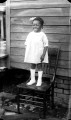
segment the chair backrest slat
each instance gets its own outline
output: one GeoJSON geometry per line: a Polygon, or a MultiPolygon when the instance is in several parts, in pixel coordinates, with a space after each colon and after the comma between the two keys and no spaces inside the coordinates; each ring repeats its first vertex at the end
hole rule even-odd
{"type": "Polygon", "coordinates": [[[51,75],[56,74],[57,67],[58,63],[59,53],[59,48],[54,48],[56,47],[51,48],[53,47],[48,47],[48,53],[49,63],[48,64],[44,63],[43,66],[43,71],[44,77],[47,73],[47,75],[51,75]]]}

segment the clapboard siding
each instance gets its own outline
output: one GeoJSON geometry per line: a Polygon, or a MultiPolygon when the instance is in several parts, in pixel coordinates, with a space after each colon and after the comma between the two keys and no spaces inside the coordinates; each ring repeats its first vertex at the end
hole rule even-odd
{"type": "Polygon", "coordinates": [[[24,63],[20,63],[22,62],[18,63],[20,62],[11,61],[11,67],[13,67],[23,69],[29,70],[30,68],[30,64],[24,63]]]}
{"type": "Polygon", "coordinates": [[[60,53],[59,60],[58,64],[57,75],[67,76],[71,76],[69,73],[71,72],[71,62],[70,64],[71,59],[69,59],[69,55],[71,54],[70,35],[69,22],[69,16],[70,8],[69,4],[50,4],[43,2],[45,3],[39,2],[39,4],[35,1],[30,2],[24,1],[16,1],[11,0],[10,17],[10,24],[11,22],[10,29],[10,62],[12,67],[22,68],[24,69],[28,69],[30,68],[30,64],[24,63],[25,48],[24,43],[27,36],[30,31],[32,31],[32,26],[31,28],[32,23],[29,20],[30,17],[35,16],[39,16],[43,18],[45,23],[44,25],[44,29],[43,30],[46,34],[48,38],[49,42],[49,46],[55,46],[60,47],[60,53]]]}
{"type": "MultiPolygon", "coordinates": [[[[51,26],[47,25],[49,26],[44,26],[43,31],[46,33],[56,33],[64,35],[65,33],[65,35],[68,34],[69,34],[69,26],[51,26]]],[[[23,25],[16,24],[12,24],[11,27],[11,32],[16,32],[14,33],[20,32],[18,33],[22,32],[20,33],[26,32],[30,32],[32,30],[31,26],[27,26],[26,24],[26,26],[22,24],[23,25]]]]}
{"type": "MultiPolygon", "coordinates": [[[[11,2],[11,0],[10,1],[11,2],[11,9],[23,9],[23,8],[27,8],[28,9],[28,8],[67,8],[70,7],[70,5],[69,2],[67,3],[65,2],[65,0],[64,0],[64,4],[62,0],[61,1],[60,0],[58,1],[55,0],[55,3],[54,0],[50,1],[49,0],[45,0],[45,2],[42,0],[42,1],[41,0],[36,0],[36,1],[35,0],[32,0],[33,1],[29,0],[28,2],[27,0],[24,1],[24,0],[22,1],[20,0],[20,2],[11,2]],[[28,3],[28,4],[27,4],[28,3]]],[[[67,0],[66,0],[67,1],[67,0]]]]}
{"type": "MultiPolygon", "coordinates": [[[[45,23],[43,24],[46,25],[63,25],[61,26],[66,25],[64,26],[69,25],[69,21],[68,16],[46,16],[48,17],[44,16],[45,17],[41,16],[42,20],[43,18],[45,23]]],[[[11,17],[11,24],[15,24],[14,25],[18,24],[19,26],[19,24],[22,25],[31,25],[30,21],[29,20],[29,16],[25,17],[27,16],[24,16],[20,17],[22,16],[18,17],[14,16],[16,17],[11,17]]]]}
{"type": "MultiPolygon", "coordinates": [[[[58,42],[66,44],[70,42],[69,41],[70,35],[63,34],[53,33],[55,34],[51,33],[46,33],[46,34],[48,38],[49,42],[58,42]]],[[[26,38],[28,33],[26,32],[27,33],[23,32],[11,32],[11,39],[12,41],[15,40],[25,41],[26,38]]]]}
{"type": "MultiPolygon", "coordinates": [[[[25,69],[29,70],[30,68],[30,64],[22,63],[15,62],[11,62],[11,66],[14,67],[18,68],[25,69]]],[[[71,72],[69,69],[65,69],[61,68],[63,69],[59,68],[57,70],[57,74],[61,76],[61,75],[64,76],[62,75],[67,76],[69,76],[69,72],[71,72]]]]}
{"type": "Polygon", "coordinates": [[[28,16],[35,16],[35,12],[37,15],[38,16],[69,16],[69,7],[65,8],[44,8],[38,9],[40,8],[35,9],[37,8],[31,9],[19,9],[11,10],[11,17],[22,17],[27,15],[28,16]]]}
{"type": "MultiPolygon", "coordinates": [[[[11,47],[10,52],[11,50],[11,55],[13,55],[16,56],[14,55],[19,56],[24,56],[25,52],[25,48],[15,47],[11,47]]],[[[66,60],[67,61],[69,57],[68,51],[61,51],[60,49],[60,54],[59,59],[62,60],[66,60]]],[[[70,61],[71,59],[71,58],[69,59],[70,61]]],[[[71,56],[71,51],[70,54],[71,56]]]]}
{"type": "MultiPolygon", "coordinates": [[[[23,63],[24,61],[24,57],[21,55],[11,55],[11,61],[16,61],[17,63],[21,63],[19,62],[23,63]]],[[[65,69],[63,68],[68,69],[69,68],[69,64],[68,61],[65,60],[65,63],[64,60],[59,60],[58,63],[58,68],[62,68],[65,69]]]]}
{"type": "MultiPolygon", "coordinates": [[[[62,7],[64,4],[66,5],[70,3],[67,0],[64,0],[62,1],[62,0],[57,0],[57,1],[56,0],[51,0],[49,1],[49,0],[47,0],[47,3],[46,3],[46,0],[43,0],[41,1],[41,0],[34,0],[35,5],[38,2],[38,3],[41,3],[42,2],[42,3],[46,3],[45,6],[46,4],[50,4],[50,3],[58,3],[61,4],[62,7]],[[37,1],[37,2],[36,1],[37,1]]],[[[32,3],[33,4],[32,2],[33,0],[11,0],[12,3],[23,3],[24,2],[25,3],[27,1],[28,3],[32,3]]],[[[27,7],[28,5],[26,6],[27,7]]],[[[55,5],[55,4],[54,5],[55,5]]]]}
{"type": "MultiPolygon", "coordinates": [[[[50,41],[49,46],[53,46],[60,47],[61,50],[63,51],[67,51],[71,50],[71,45],[68,44],[70,43],[66,44],[68,43],[63,44],[65,43],[55,42],[51,42],[50,41]],[[70,48],[70,49],[69,50],[69,48],[70,48]]],[[[16,40],[12,40],[11,43],[11,47],[26,48],[25,47],[24,42],[26,41],[18,40],[14,41],[16,40]]],[[[69,59],[69,58],[68,57],[68,59],[69,59]]]]}

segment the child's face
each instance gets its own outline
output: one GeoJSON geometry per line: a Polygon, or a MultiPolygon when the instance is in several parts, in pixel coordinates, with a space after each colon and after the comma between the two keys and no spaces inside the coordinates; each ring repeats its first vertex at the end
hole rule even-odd
{"type": "Polygon", "coordinates": [[[34,32],[38,32],[41,31],[42,27],[40,23],[40,21],[36,20],[34,20],[33,23],[33,28],[34,32]]]}

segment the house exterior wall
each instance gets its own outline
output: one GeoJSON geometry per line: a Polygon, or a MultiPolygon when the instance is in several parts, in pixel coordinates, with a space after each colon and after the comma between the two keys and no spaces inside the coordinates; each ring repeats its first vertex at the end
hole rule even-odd
{"type": "Polygon", "coordinates": [[[10,5],[9,12],[8,10],[9,14],[8,16],[10,21],[9,20],[10,25],[8,25],[9,29],[7,32],[7,35],[9,30],[10,32],[10,33],[7,40],[8,42],[7,46],[10,57],[9,60],[9,66],[12,67],[20,68],[24,69],[28,69],[30,68],[30,64],[28,64],[24,63],[24,58],[25,50],[24,43],[27,35],[31,30],[31,24],[29,20],[29,18],[35,16],[39,16],[43,18],[45,23],[44,26],[44,30],[48,38],[49,42],[49,46],[55,46],[60,47],[60,54],[58,63],[57,74],[58,77],[56,81],[57,81],[57,85],[55,89],[55,97],[56,99],[61,98],[66,101],[70,93],[70,80],[69,80],[71,76],[71,60],[70,56],[71,52],[70,31],[70,4],[65,0],[50,0],[50,2],[47,0],[41,0],[43,1],[37,0],[16,0],[8,0],[10,5]]]}

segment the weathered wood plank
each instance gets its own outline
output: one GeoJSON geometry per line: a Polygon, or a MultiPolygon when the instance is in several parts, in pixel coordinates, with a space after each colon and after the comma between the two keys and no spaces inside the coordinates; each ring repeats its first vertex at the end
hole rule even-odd
{"type": "Polygon", "coordinates": [[[19,68],[29,70],[31,66],[29,66],[31,65],[26,63],[22,63],[12,62],[11,60],[11,67],[19,68]]]}
{"type": "MultiPolygon", "coordinates": [[[[14,62],[24,63],[24,54],[23,56],[19,55],[18,56],[16,55],[11,55],[10,59],[13,63],[14,62]]],[[[70,65],[68,60],[67,61],[63,60],[59,60],[58,63],[58,67],[61,68],[68,69],[69,68],[69,64],[71,67],[71,64],[70,65]]]]}
{"type": "MultiPolygon", "coordinates": [[[[68,42],[68,44],[61,43],[57,43],[51,42],[50,41],[49,46],[53,47],[51,46],[60,47],[61,50],[64,51],[68,51],[69,52],[69,46],[71,49],[71,45],[70,46],[68,42]]],[[[71,50],[70,48],[70,52],[71,50]]]]}
{"type": "Polygon", "coordinates": [[[49,42],[57,42],[61,44],[64,44],[62,43],[66,44],[65,43],[68,44],[70,40],[70,35],[57,34],[46,34],[48,38],[49,42]]]}
{"type": "Polygon", "coordinates": [[[10,56],[9,58],[10,54],[10,0],[7,0],[6,5],[6,42],[7,54],[9,55],[8,58],[7,67],[10,68],[10,56]]]}
{"type": "Polygon", "coordinates": [[[64,76],[71,77],[71,73],[69,76],[69,72],[71,72],[71,70],[69,69],[59,69],[61,68],[57,69],[57,73],[55,74],[62,76],[64,76]]]}
{"type": "MultiPolygon", "coordinates": [[[[29,70],[30,68],[30,64],[20,63],[15,62],[11,62],[11,67],[22,68],[20,69],[25,69],[29,70]]],[[[57,75],[67,76],[68,78],[68,76],[71,77],[71,74],[69,76],[69,72],[70,74],[71,72],[71,70],[69,69],[64,69],[58,68],[57,71],[57,75]]]]}
{"type": "Polygon", "coordinates": [[[17,33],[13,32],[12,34],[11,32],[11,40],[25,40],[28,34],[29,33],[17,33]]]}
{"type": "Polygon", "coordinates": [[[24,63],[24,56],[15,56],[13,55],[12,57],[12,54],[10,58],[12,62],[17,62],[24,63]]]}
{"type": "MultiPolygon", "coordinates": [[[[14,56],[14,55],[10,57],[11,62],[24,63],[24,56],[14,56]]],[[[67,61],[61,61],[63,60],[60,61],[59,59],[58,63],[58,67],[61,68],[68,69],[69,67],[69,62],[67,61]]]]}
{"type": "MultiPolygon", "coordinates": [[[[44,21],[44,25],[66,25],[64,26],[69,25],[69,17],[65,16],[66,17],[62,16],[46,16],[48,17],[44,16],[43,18],[43,14],[41,17],[44,21]]],[[[31,25],[33,23],[29,21],[30,17],[31,16],[26,16],[18,17],[14,16],[16,17],[11,17],[11,24],[15,24],[26,25],[31,25]]]]}
{"type": "Polygon", "coordinates": [[[41,0],[43,1],[37,0],[39,1],[33,0],[35,1],[31,0],[33,1],[29,0],[31,1],[23,0],[24,1],[20,0],[14,0],[12,1],[11,2],[11,9],[15,9],[28,8],[40,8],[45,7],[43,8],[50,7],[69,7],[70,6],[69,2],[65,1],[67,2],[60,0],[62,1],[55,1],[57,0],[53,1],[55,0],[49,1],[41,0]],[[28,1],[28,5],[27,3],[28,1]]]}
{"type": "MultiPolygon", "coordinates": [[[[64,43],[62,42],[67,43],[70,41],[70,35],[63,34],[59,34],[55,33],[57,34],[49,33],[47,34],[46,34],[48,38],[49,42],[57,42],[60,43],[58,42],[64,43]]],[[[29,33],[17,33],[13,32],[12,34],[11,32],[11,41],[14,40],[20,40],[18,41],[23,40],[25,41],[28,34],[29,33]]]]}
{"type": "MultiPolygon", "coordinates": [[[[10,49],[10,55],[12,55],[16,56],[14,55],[18,56],[21,55],[19,56],[24,56],[25,52],[25,48],[16,48],[14,47],[10,49]]],[[[70,62],[71,58],[69,58],[69,53],[71,56],[71,52],[67,51],[69,52],[65,51],[64,53],[64,51],[60,51],[59,59],[62,60],[69,60],[70,62]]]]}
{"type": "MultiPolygon", "coordinates": [[[[57,47],[61,47],[59,48],[63,51],[69,51],[70,50],[71,52],[71,45],[70,45],[66,43],[64,44],[65,43],[60,43],[56,42],[58,43],[54,42],[49,42],[49,46],[50,46],[54,47],[52,46],[57,47]]],[[[19,41],[15,40],[17,41],[14,40],[12,41],[11,42],[11,46],[9,47],[13,47],[17,48],[15,47],[21,48],[25,48],[24,42],[26,41],[22,40],[24,41],[19,41]]]]}
{"type": "Polygon", "coordinates": [[[25,48],[13,48],[15,47],[11,48],[11,52],[10,50],[11,55],[17,55],[24,56],[25,52],[25,48]]]}
{"type": "Polygon", "coordinates": [[[25,44],[23,43],[26,41],[11,41],[11,43],[10,47],[16,47],[21,48],[25,48],[25,44]]]}
{"type": "Polygon", "coordinates": [[[40,8],[42,9],[36,8],[38,9],[26,9],[18,10],[20,9],[14,10],[11,9],[11,17],[15,17],[18,16],[16,17],[25,16],[35,16],[35,12],[36,14],[36,16],[69,16],[69,8],[40,8]]]}
{"type": "Polygon", "coordinates": [[[68,59],[67,61],[63,60],[59,60],[58,65],[59,68],[62,68],[69,69],[69,65],[70,67],[71,69],[71,63],[70,65],[68,59]]]}
{"type": "Polygon", "coordinates": [[[59,58],[60,59],[65,60],[71,60],[71,59],[69,59],[69,52],[71,56],[71,52],[67,51],[60,51],[59,58]]]}
{"type": "MultiPolygon", "coordinates": [[[[69,34],[69,26],[44,26],[43,31],[46,33],[58,33],[65,34],[69,34]]],[[[33,26],[27,26],[15,24],[12,24],[11,27],[11,32],[17,32],[15,33],[20,32],[21,33],[28,32],[29,34],[30,30],[31,32],[33,28],[31,27],[33,26]]]]}

